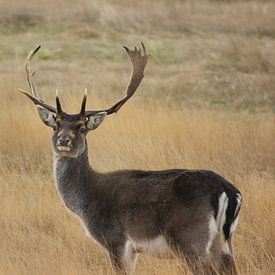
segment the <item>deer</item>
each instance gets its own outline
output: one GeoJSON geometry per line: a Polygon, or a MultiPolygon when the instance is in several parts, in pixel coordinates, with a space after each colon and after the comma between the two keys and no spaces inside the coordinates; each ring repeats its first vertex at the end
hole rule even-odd
{"type": "Polygon", "coordinates": [[[107,116],[115,113],[133,96],[144,76],[144,72],[149,56],[143,43],[132,50],[124,46],[132,65],[132,74],[124,96],[110,108],[97,110],[86,110],[87,93],[83,97],[80,112],[76,114],[70,114],[63,111],[59,96],[56,94],[56,106],[49,105],[42,100],[37,92],[33,81],[34,73],[31,69],[31,63],[33,56],[37,53],[41,46],[34,47],[27,57],[25,68],[30,92],[18,89],[36,105],[39,117],[45,125],[52,128],[52,147],[54,158],[54,173],[57,190],[66,208],[80,219],[88,236],[108,252],[113,267],[119,274],[130,274],[134,271],[137,254],[145,253],[162,257],[170,257],[174,255],[186,262],[191,271],[195,274],[214,274],[218,273],[237,274],[237,270],[233,253],[232,242],[232,235],[237,226],[242,200],[242,196],[239,190],[231,183],[213,171],[205,170],[172,169],[159,171],[123,170],[101,173],[94,170],[89,162],[88,153],[87,134],[96,129],[107,116]]]}

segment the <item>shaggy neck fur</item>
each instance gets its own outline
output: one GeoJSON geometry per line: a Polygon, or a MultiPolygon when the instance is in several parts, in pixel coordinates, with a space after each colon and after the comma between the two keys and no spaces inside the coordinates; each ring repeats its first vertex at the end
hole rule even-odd
{"type": "Polygon", "coordinates": [[[92,169],[89,164],[88,156],[88,152],[87,147],[82,154],[75,158],[63,157],[55,155],[54,170],[57,187],[59,193],[66,206],[73,212],[79,216],[82,216],[86,211],[92,199],[96,192],[96,173],[92,169]]]}

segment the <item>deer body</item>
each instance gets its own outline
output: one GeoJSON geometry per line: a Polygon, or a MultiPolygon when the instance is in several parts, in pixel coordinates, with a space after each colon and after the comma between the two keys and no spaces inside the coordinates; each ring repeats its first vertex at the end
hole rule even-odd
{"type": "MultiPolygon", "coordinates": [[[[122,268],[123,264],[132,269],[136,253],[143,252],[158,255],[170,256],[174,249],[178,249],[178,243],[182,243],[181,248],[182,252],[192,258],[198,255],[206,259],[217,235],[221,233],[225,235],[232,225],[231,221],[234,217],[235,212],[239,206],[238,197],[239,192],[234,186],[218,175],[210,171],[196,171],[179,169],[160,171],[149,171],[127,170],[101,174],[94,171],[89,165],[87,149],[78,158],[55,157],[55,173],[57,188],[60,195],[68,209],[78,216],[82,222],[88,234],[92,238],[109,252],[115,268],[122,268]],[[227,198],[227,207],[223,204],[227,198]],[[224,210],[228,211],[227,217],[224,210]]],[[[230,245],[230,240],[221,244],[221,250],[226,251],[230,245]]]]}
{"type": "Polygon", "coordinates": [[[180,256],[185,257],[190,268],[195,272],[199,272],[201,267],[207,273],[214,273],[212,264],[221,272],[228,274],[236,274],[231,242],[231,238],[237,224],[239,212],[241,205],[241,194],[237,188],[220,176],[211,171],[175,169],[159,171],[124,170],[107,173],[96,173],[89,164],[86,135],[89,131],[97,128],[107,115],[116,112],[133,94],[141,81],[148,56],[142,43],[144,53],[142,57],[141,51],[136,49],[132,51],[126,48],[133,64],[133,73],[125,97],[109,109],[98,111],[85,111],[86,96],[84,96],[80,113],[72,115],[63,112],[58,96],[56,100],[56,108],[48,105],[39,99],[31,79],[33,75],[29,71],[30,60],[40,47],[35,48],[28,56],[26,70],[32,95],[23,91],[38,107],[39,116],[46,125],[52,127],[54,131],[52,138],[54,157],[54,170],[57,188],[59,194],[67,208],[79,217],[88,235],[108,251],[113,265],[118,271],[132,271],[137,253],[147,253],[164,256],[169,256],[176,253],[180,256]]]}

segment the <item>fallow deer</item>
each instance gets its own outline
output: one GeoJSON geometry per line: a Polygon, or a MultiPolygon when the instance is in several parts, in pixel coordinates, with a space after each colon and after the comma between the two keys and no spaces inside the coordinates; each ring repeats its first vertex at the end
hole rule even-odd
{"type": "Polygon", "coordinates": [[[53,129],[52,142],[54,158],[54,171],[57,190],[66,207],[79,217],[87,232],[90,237],[108,251],[112,264],[117,271],[124,272],[132,272],[137,253],[147,253],[166,256],[173,254],[184,257],[191,270],[195,273],[202,269],[205,273],[222,272],[229,274],[237,274],[233,256],[231,238],[237,224],[242,200],[240,191],[229,182],[219,175],[211,171],[203,170],[195,170],[175,169],[159,171],[122,170],[108,173],[98,173],[91,166],[88,159],[87,134],[98,127],[106,116],[117,112],[122,106],[135,92],[141,82],[148,57],[144,44],[142,42],[142,49],[131,49],[124,47],[132,62],[133,70],[130,82],[126,90],[126,95],[109,109],[97,110],[86,110],[86,93],[83,98],[80,112],[76,114],[69,114],[63,111],[58,95],[56,98],[56,107],[49,105],[40,99],[33,83],[34,72],[31,71],[31,60],[40,48],[39,46],[33,49],[28,56],[26,64],[27,79],[31,93],[21,90],[37,107],[38,113],[41,119],[45,124],[53,129]]]}

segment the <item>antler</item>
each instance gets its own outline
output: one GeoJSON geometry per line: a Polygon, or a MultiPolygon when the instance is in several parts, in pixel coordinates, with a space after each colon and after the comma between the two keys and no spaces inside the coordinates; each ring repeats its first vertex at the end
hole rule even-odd
{"type": "Polygon", "coordinates": [[[86,111],[84,115],[89,116],[99,112],[105,111],[108,115],[118,111],[126,102],[130,97],[132,97],[139,85],[144,75],[143,73],[149,56],[143,43],[142,41],[141,44],[143,51],[143,55],[141,49],[137,50],[136,46],[133,51],[128,48],[129,47],[124,46],[125,49],[129,56],[132,63],[133,69],[132,75],[130,81],[126,90],[126,93],[124,97],[111,107],[108,109],[101,110],[97,111],[86,111]]]}
{"type": "MultiPolygon", "coordinates": [[[[86,99],[86,93],[83,98],[80,115],[90,116],[99,112],[106,112],[108,115],[118,111],[135,92],[139,85],[144,75],[143,73],[149,56],[143,43],[141,41],[142,50],[135,47],[134,50],[130,50],[128,47],[124,46],[125,49],[129,56],[132,63],[133,69],[132,75],[129,83],[124,97],[108,109],[99,110],[91,111],[85,111],[86,99]]],[[[34,55],[37,53],[41,46],[39,45],[32,50],[29,54],[26,61],[26,66],[27,80],[30,88],[31,94],[23,90],[19,89],[18,90],[28,97],[34,104],[42,107],[54,113],[59,114],[63,113],[61,106],[60,101],[58,96],[56,96],[56,107],[54,107],[45,103],[40,99],[38,94],[32,81],[32,80],[36,72],[31,72],[31,61],[34,55]]]]}
{"type": "MultiPolygon", "coordinates": [[[[33,78],[35,74],[35,72],[31,72],[31,61],[33,57],[38,51],[41,47],[41,45],[38,45],[38,46],[31,50],[31,51],[27,57],[26,63],[25,67],[27,76],[27,81],[29,85],[31,93],[31,94],[23,90],[19,89],[17,90],[19,91],[26,95],[29,99],[33,101],[34,104],[42,107],[54,113],[60,113],[61,110],[62,113],[61,105],[59,104],[60,109],[58,107],[58,109],[52,106],[45,103],[40,99],[38,94],[35,89],[35,87],[32,81],[33,78]]],[[[59,99],[57,95],[56,100],[58,103],[59,101],[59,99]]]]}

